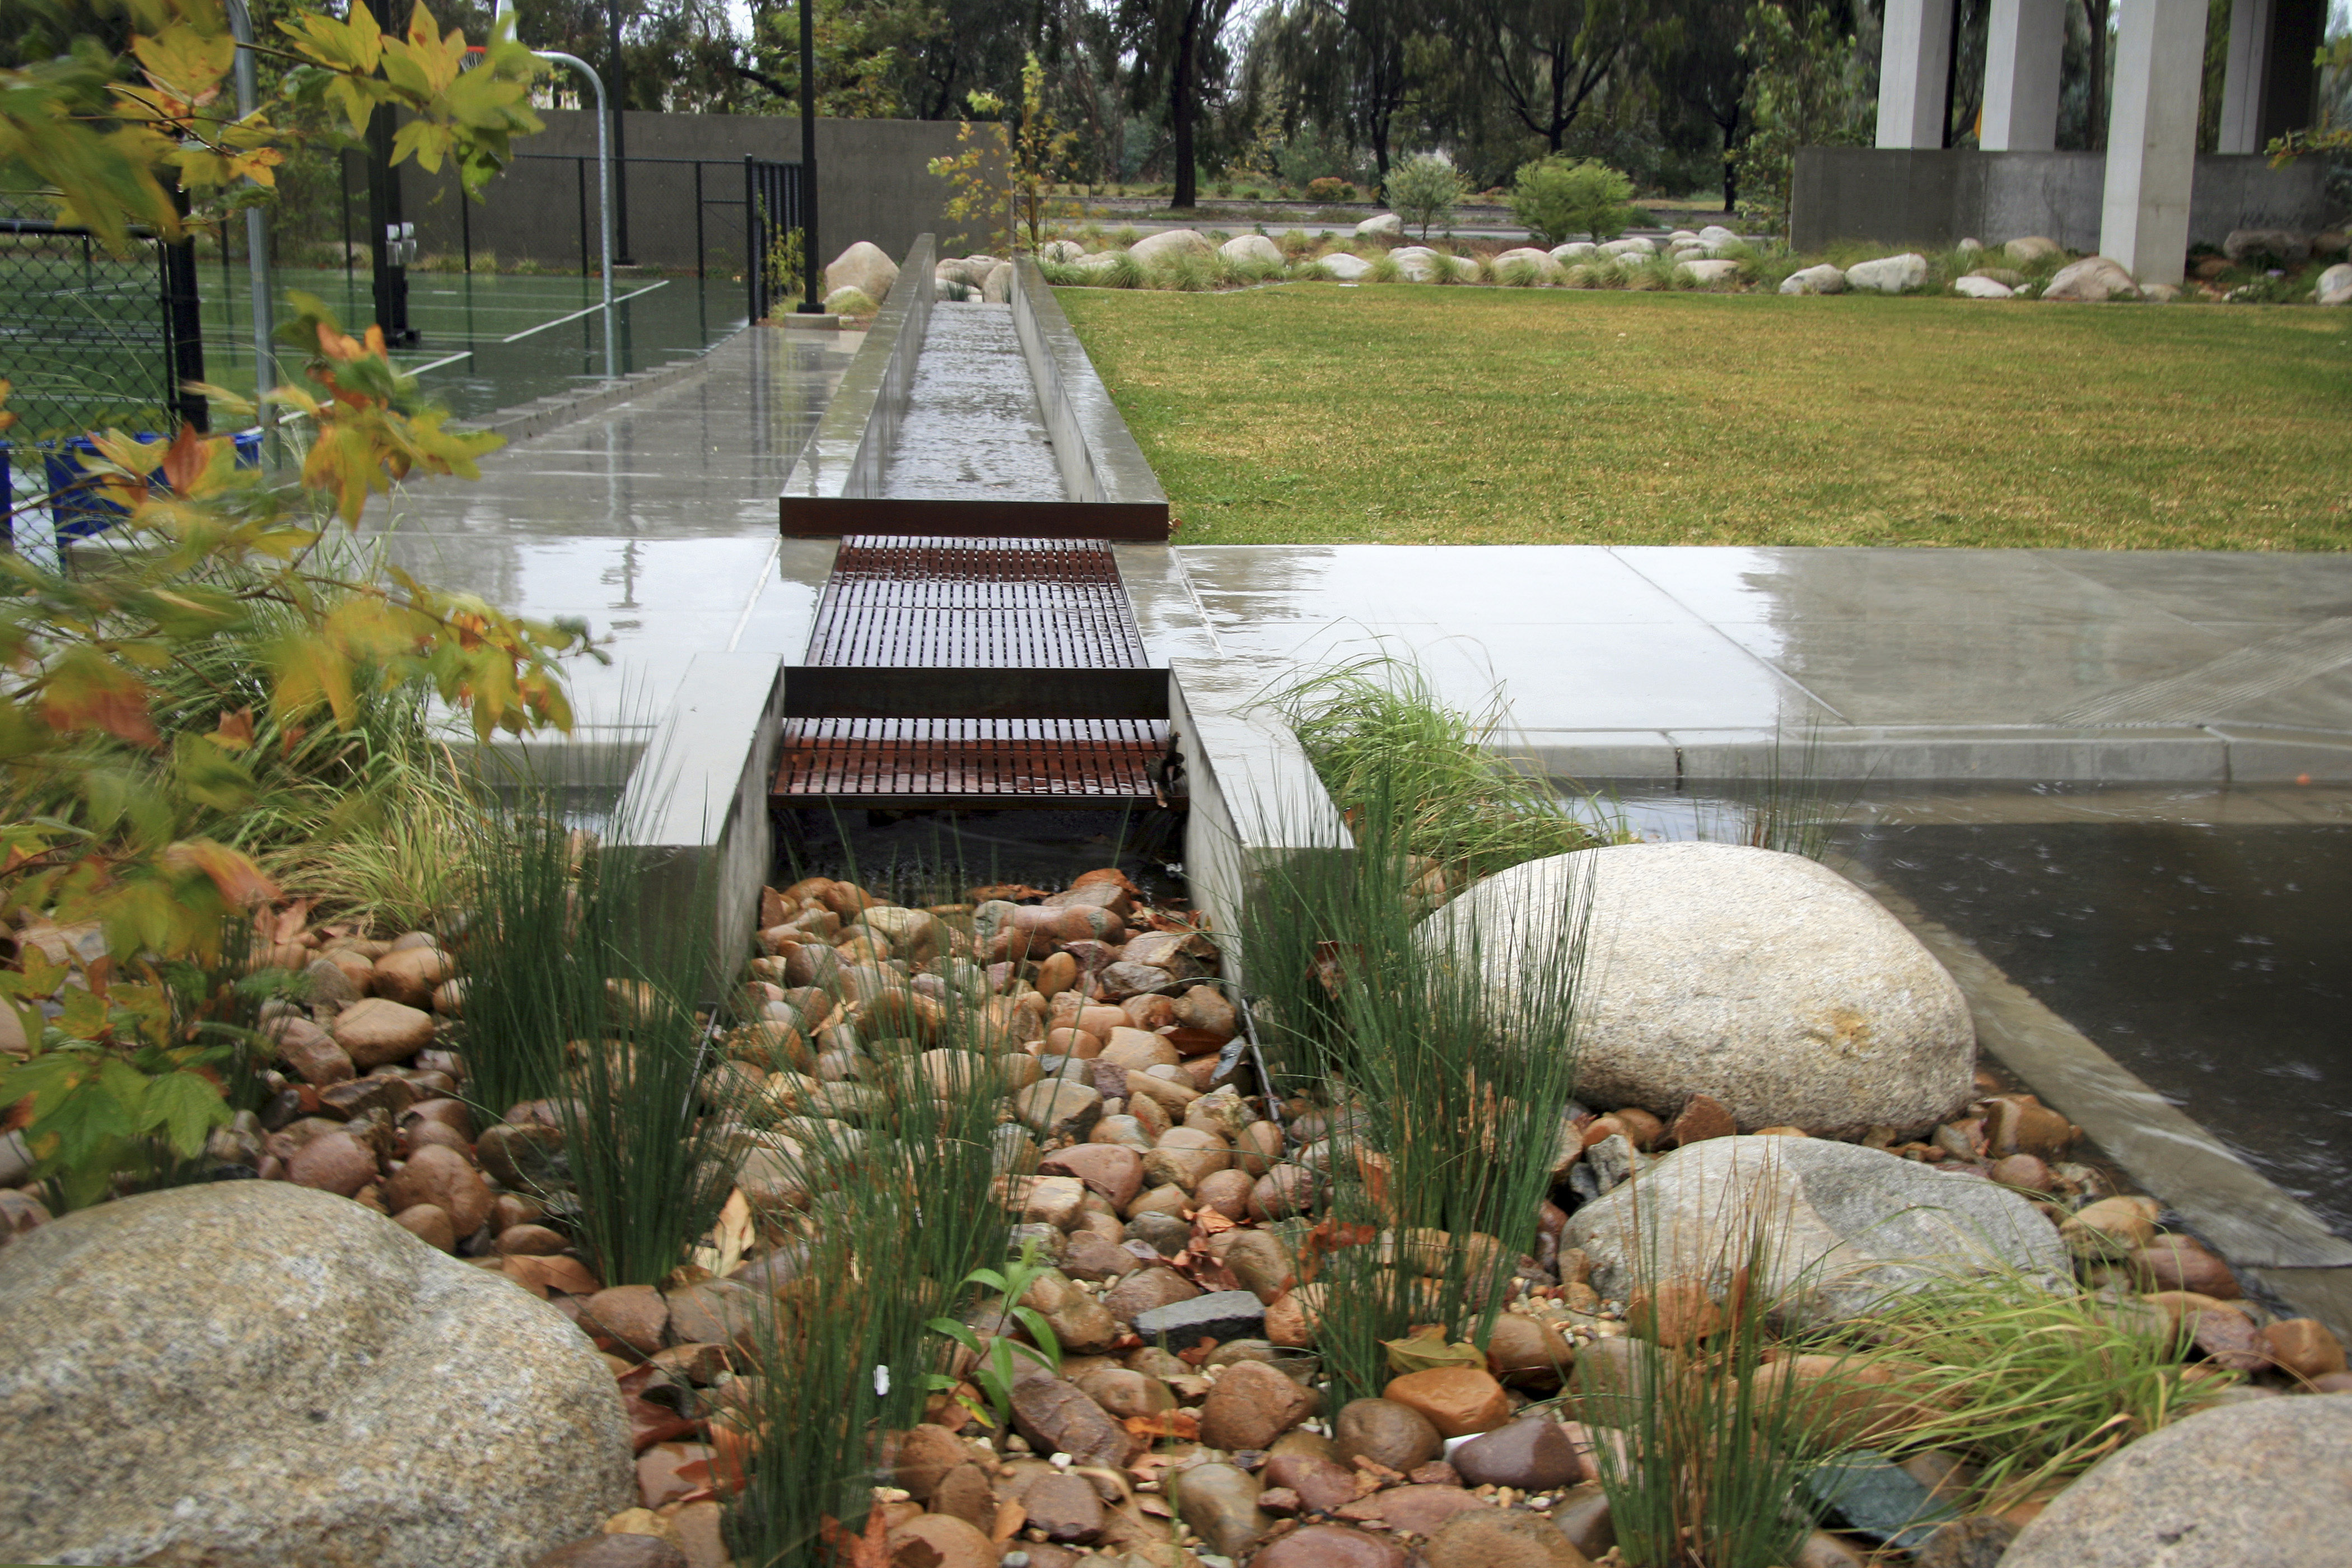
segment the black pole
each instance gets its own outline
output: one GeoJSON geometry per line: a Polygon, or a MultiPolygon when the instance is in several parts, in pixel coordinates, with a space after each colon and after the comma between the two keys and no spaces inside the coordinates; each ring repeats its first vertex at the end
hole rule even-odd
{"type": "Polygon", "coordinates": [[[764,258],[762,253],[755,184],[755,160],[751,154],[743,157],[744,225],[746,238],[745,275],[747,289],[748,320],[756,324],[764,319],[763,279],[764,258]]]}
{"type": "Polygon", "coordinates": [[[579,246],[583,275],[589,275],[593,270],[591,255],[589,251],[584,157],[575,157],[575,179],[577,200],[579,246]]]}
{"type": "Polygon", "coordinates": [[[614,265],[618,266],[633,265],[630,253],[624,111],[627,95],[622,44],[622,0],[607,0],[606,9],[610,39],[610,70],[606,84],[609,101],[614,213],[614,265]]]}
{"type": "Polygon", "coordinates": [[[457,196],[461,221],[461,243],[464,271],[469,276],[471,269],[470,218],[470,205],[461,174],[453,167],[453,174],[456,177],[457,196]]]}
{"type": "Polygon", "coordinates": [[[337,156],[341,194],[341,237],[347,279],[347,291],[354,266],[350,231],[351,211],[351,196],[349,176],[348,152],[339,151],[337,156]]]}
{"type": "Polygon", "coordinates": [[[1958,0],[1953,0],[1948,36],[1947,69],[1945,84],[1945,104],[1940,147],[1948,150],[1955,145],[1957,136],[1954,123],[1959,54],[1962,38],[1962,5],[1958,0]]]}
{"type": "Polygon", "coordinates": [[[816,83],[814,46],[812,0],[800,0],[800,28],[802,192],[801,212],[804,268],[804,296],[797,313],[822,314],[818,229],[816,129],[816,83]]]}
{"type": "MultiPolygon", "coordinates": [[[[163,312],[168,342],[169,379],[164,406],[182,422],[200,432],[208,431],[208,401],[190,387],[205,381],[197,284],[197,262],[192,237],[159,245],[163,312]]],[[[184,192],[173,193],[184,216],[188,200],[184,192]]]]}
{"type": "Polygon", "coordinates": [[[702,163],[698,159],[694,164],[694,185],[697,268],[698,280],[707,279],[707,255],[705,247],[702,163]]]}
{"type": "MultiPolygon", "coordinates": [[[[379,105],[370,116],[366,136],[369,218],[373,291],[373,316],[390,347],[415,346],[420,336],[408,321],[406,268],[394,259],[395,233],[404,226],[401,182],[392,162],[396,127],[394,110],[389,105],[379,105]]],[[[405,33],[413,0],[367,0],[368,7],[383,33],[405,33]]]]}

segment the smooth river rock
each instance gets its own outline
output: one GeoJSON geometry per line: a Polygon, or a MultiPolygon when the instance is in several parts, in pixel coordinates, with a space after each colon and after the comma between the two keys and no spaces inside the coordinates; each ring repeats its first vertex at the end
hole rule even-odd
{"type": "Polygon", "coordinates": [[[1623,1300],[1637,1280],[1699,1278],[1717,1287],[1747,1260],[1748,1238],[1758,1223],[1770,1229],[1769,1288],[1798,1321],[1822,1324],[1855,1315],[1892,1293],[1916,1289],[1937,1278],[2001,1268],[2059,1281],[2072,1277],[2068,1251],[2054,1227],[2024,1198],[2000,1186],[1861,1146],[1822,1139],[1745,1136],[1707,1141],[1673,1152],[1625,1185],[1575,1211],[1562,1233],[1563,1247],[1583,1247],[1592,1262],[1591,1284],[1606,1299],[1623,1300]]]}
{"type": "Polygon", "coordinates": [[[587,1534],[637,1497],[628,1425],[611,1371],[574,1325],[507,1280],[446,1257],[386,1218],[334,1195],[276,1182],[188,1186],[100,1205],[41,1227],[0,1253],[0,1424],[10,1456],[0,1475],[0,1554],[19,1563],[173,1564],[206,1568],[511,1568],[587,1534]]]}
{"type": "Polygon", "coordinates": [[[2252,1401],[2209,1410],[2133,1443],[2103,1460],[2055,1499],[2019,1536],[2001,1561],[2002,1568],[2329,1568],[2345,1563],[2352,1519],[2352,1397],[2326,1395],[2252,1401]]]}
{"type": "Polygon", "coordinates": [[[1496,994],[1508,997],[1524,972],[1558,963],[1569,915],[1589,895],[1588,949],[1579,1020],[1579,1096],[1600,1105],[1633,1105],[1670,1119],[1700,1092],[1722,1102],[1743,1131],[1790,1124],[1828,1135],[1859,1135],[1874,1126],[1929,1127],[1969,1100],[1975,1060],[1974,1031],[1959,986],[1918,941],[1869,895],[1822,865],[1799,856],[1738,846],[1689,842],[1609,847],[1527,862],[1484,880],[1429,918],[1429,940],[1465,946],[1474,930],[1496,994]]]}

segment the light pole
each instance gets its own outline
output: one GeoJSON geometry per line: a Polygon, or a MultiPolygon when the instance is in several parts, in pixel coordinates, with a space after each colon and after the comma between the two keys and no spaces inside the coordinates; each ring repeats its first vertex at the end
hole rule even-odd
{"type": "Polygon", "coordinates": [[[800,0],[800,35],[803,249],[804,265],[804,297],[796,313],[823,314],[818,244],[817,158],[815,142],[816,95],[813,23],[813,0],[800,0]]]}

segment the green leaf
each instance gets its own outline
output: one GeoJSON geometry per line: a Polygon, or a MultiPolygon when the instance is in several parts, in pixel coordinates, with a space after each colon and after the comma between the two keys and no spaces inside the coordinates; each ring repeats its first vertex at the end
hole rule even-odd
{"type": "Polygon", "coordinates": [[[138,1130],[143,1132],[162,1130],[170,1147],[183,1158],[192,1158],[202,1152],[212,1128],[227,1123],[232,1116],[218,1087],[200,1074],[177,1070],[148,1080],[138,1130]]]}

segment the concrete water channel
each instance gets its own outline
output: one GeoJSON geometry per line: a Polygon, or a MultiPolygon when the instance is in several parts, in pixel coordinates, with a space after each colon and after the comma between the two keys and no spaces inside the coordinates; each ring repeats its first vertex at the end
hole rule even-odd
{"type": "MultiPolygon", "coordinates": [[[[1963,983],[1987,1050],[2087,1130],[2135,1178],[2292,1306],[2352,1332],[2352,1187],[2340,1150],[2352,1109],[2341,951],[2352,769],[2352,562],[2333,557],[2049,552],[1418,547],[1190,547],[1152,538],[1166,504],[1039,279],[1011,307],[919,303],[925,258],[865,336],[760,329],[722,342],[688,373],[546,430],[487,463],[482,484],[413,486],[389,547],[396,559],[537,614],[585,614],[613,642],[616,665],[583,684],[602,742],[640,759],[669,804],[645,833],[729,868],[719,896],[735,910],[774,857],[771,800],[793,721],[932,718],[941,692],[1014,725],[1097,721],[1155,687],[1190,809],[1182,838],[1161,850],[1224,930],[1255,858],[1347,838],[1295,742],[1258,700],[1307,667],[1373,654],[1410,655],[1449,700],[1481,709],[1499,691],[1513,723],[1496,742],[1655,832],[1685,837],[1775,768],[1842,780],[1835,861],[1906,918],[1963,983]],[[1056,682],[1035,650],[870,659],[828,667],[819,625],[850,534],[940,541],[1095,539],[1112,567],[1120,657],[1056,682]]],[[[982,861],[1050,841],[1075,865],[1110,840],[1087,812],[868,815],[849,824],[875,856],[951,835],[982,861]]],[[[1001,616],[1004,577],[964,573],[955,607],[1001,616]]],[[[1068,595],[1039,605],[1033,630],[1069,627],[1068,595]]]]}

